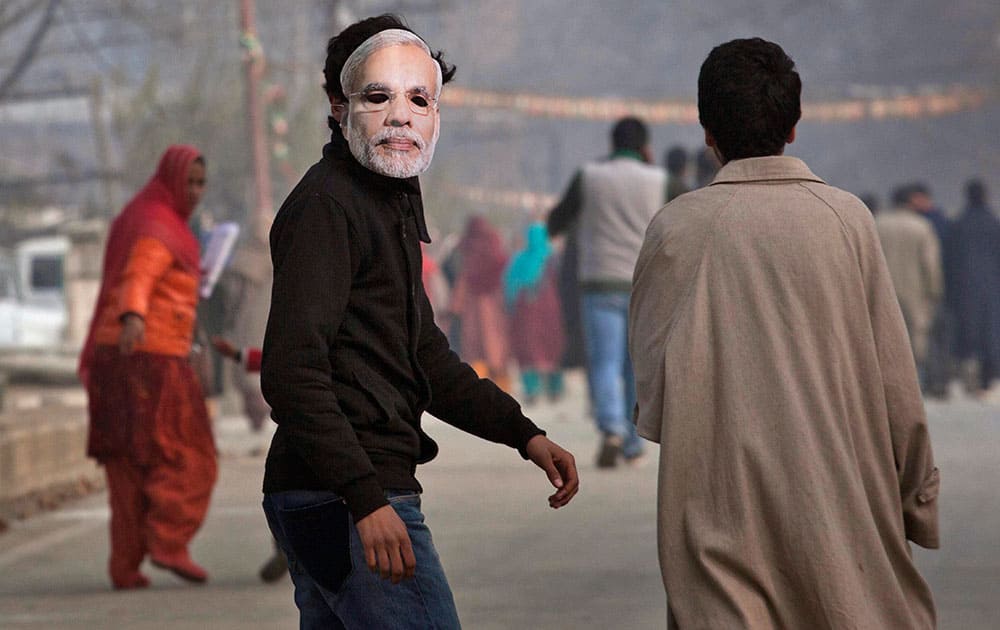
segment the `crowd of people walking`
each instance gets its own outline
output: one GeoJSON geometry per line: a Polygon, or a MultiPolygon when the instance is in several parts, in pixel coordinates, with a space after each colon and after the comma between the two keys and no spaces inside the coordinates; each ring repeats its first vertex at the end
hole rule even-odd
{"type": "Polygon", "coordinates": [[[949,384],[959,378],[968,393],[978,397],[985,396],[1000,375],[1000,229],[1000,221],[990,207],[984,182],[978,178],[965,182],[963,203],[960,213],[947,213],[935,204],[928,185],[920,182],[899,186],[892,192],[890,208],[881,211],[876,203],[871,203],[880,238],[907,327],[925,395],[942,400],[950,395],[949,384]]]}

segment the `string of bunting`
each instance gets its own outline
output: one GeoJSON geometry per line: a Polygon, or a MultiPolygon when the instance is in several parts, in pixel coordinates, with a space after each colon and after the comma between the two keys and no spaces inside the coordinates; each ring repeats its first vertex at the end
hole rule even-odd
{"type": "MultiPolygon", "coordinates": [[[[652,124],[698,124],[697,104],[683,100],[647,100],[623,98],[587,98],[480,90],[460,87],[449,87],[442,92],[441,102],[449,107],[509,110],[535,117],[613,121],[625,116],[637,116],[652,124]]],[[[915,119],[941,116],[982,108],[987,101],[996,96],[995,90],[965,86],[952,86],[931,91],[882,97],[846,99],[803,103],[803,120],[811,122],[850,122],[871,119],[915,119]]]]}
{"type": "Polygon", "coordinates": [[[475,204],[483,204],[497,207],[512,208],[538,212],[544,212],[549,210],[558,202],[558,197],[554,194],[522,190],[488,188],[480,186],[465,186],[449,184],[443,187],[442,192],[451,197],[475,204]]]}

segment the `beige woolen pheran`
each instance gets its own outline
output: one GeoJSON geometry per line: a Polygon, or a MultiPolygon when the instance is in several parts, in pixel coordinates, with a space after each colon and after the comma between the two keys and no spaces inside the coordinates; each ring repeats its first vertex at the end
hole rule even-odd
{"type": "Polygon", "coordinates": [[[930,334],[936,310],[943,295],[943,273],[939,240],[930,221],[911,210],[898,208],[891,211],[880,213],[876,221],[876,228],[886,259],[887,266],[903,315],[916,361],[920,364],[927,358],[930,334]]]}
{"type": "Polygon", "coordinates": [[[711,186],[679,197],[660,211],[649,226],[635,272],[630,317],[630,349],[637,377],[639,434],[661,444],[659,474],[659,550],[669,606],[680,629],[890,629],[933,628],[935,616],[931,592],[913,564],[907,539],[927,548],[938,547],[937,500],[938,479],[910,345],[870,212],[854,196],[825,184],[797,158],[777,156],[733,161],[723,167],[711,186]]]}

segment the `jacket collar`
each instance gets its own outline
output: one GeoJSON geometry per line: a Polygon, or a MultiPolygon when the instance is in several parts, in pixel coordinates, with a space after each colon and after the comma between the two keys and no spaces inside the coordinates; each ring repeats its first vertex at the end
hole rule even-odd
{"type": "Polygon", "coordinates": [[[611,154],[608,159],[612,160],[624,158],[635,160],[644,163],[645,161],[641,154],[637,151],[626,149],[618,149],[611,154]]]}
{"type": "Polygon", "coordinates": [[[331,140],[323,149],[324,158],[341,162],[346,166],[348,171],[366,187],[384,194],[401,193],[406,195],[409,199],[414,215],[420,240],[426,243],[431,242],[425,219],[419,180],[416,176],[404,179],[388,177],[374,172],[360,164],[350,151],[347,141],[339,131],[334,130],[331,136],[331,140]]]}
{"type": "Polygon", "coordinates": [[[729,183],[794,180],[826,183],[814,174],[800,158],[784,156],[767,156],[734,160],[729,162],[721,168],[710,185],[729,183]]]}

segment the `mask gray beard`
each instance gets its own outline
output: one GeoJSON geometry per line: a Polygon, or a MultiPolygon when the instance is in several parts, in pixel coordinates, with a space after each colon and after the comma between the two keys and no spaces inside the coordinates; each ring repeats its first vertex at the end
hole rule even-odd
{"type": "Polygon", "coordinates": [[[377,137],[368,140],[360,126],[354,127],[349,116],[345,128],[350,151],[358,161],[366,168],[384,176],[403,179],[416,176],[424,172],[429,166],[433,157],[439,130],[435,129],[434,136],[415,158],[407,155],[396,155],[383,153],[378,151],[378,141],[377,137]]]}

